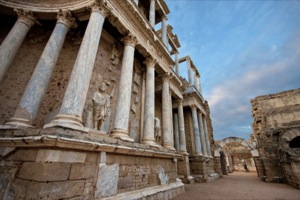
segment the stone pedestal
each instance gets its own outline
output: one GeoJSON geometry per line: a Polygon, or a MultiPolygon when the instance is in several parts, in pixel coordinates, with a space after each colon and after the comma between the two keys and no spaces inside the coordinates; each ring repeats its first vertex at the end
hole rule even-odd
{"type": "Polygon", "coordinates": [[[57,17],[57,21],[56,25],[44,50],[29,82],[22,97],[17,109],[14,115],[7,124],[10,125],[25,127],[31,127],[32,122],[36,117],[43,98],[46,92],[48,86],[60,52],[64,41],[68,31],[70,27],[75,25],[75,19],[71,17],[71,13],[67,12],[60,12],[57,17]]]}
{"type": "Polygon", "coordinates": [[[123,38],[123,41],[125,45],[122,63],[121,75],[120,79],[118,92],[116,106],[116,110],[113,128],[112,137],[133,142],[133,139],[129,137],[128,132],[128,127],[130,110],[131,98],[131,91],[133,71],[133,66],[135,46],[137,42],[136,38],[130,34],[123,38]]]}
{"type": "Polygon", "coordinates": [[[33,25],[35,23],[36,19],[32,13],[28,11],[22,10],[14,10],[16,11],[18,15],[18,19],[11,30],[2,43],[0,47],[0,82],[1,82],[8,68],[11,64],[13,62],[14,58],[24,39],[29,30],[33,25]]]}

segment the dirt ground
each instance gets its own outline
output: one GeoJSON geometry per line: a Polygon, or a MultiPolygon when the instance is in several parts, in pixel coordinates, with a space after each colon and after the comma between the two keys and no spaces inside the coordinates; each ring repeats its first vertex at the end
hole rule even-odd
{"type": "Polygon", "coordinates": [[[300,190],[294,188],[286,184],[274,183],[266,183],[262,181],[258,178],[256,173],[235,172],[228,175],[224,175],[223,178],[207,183],[201,183],[191,184],[185,185],[185,193],[177,196],[171,200],[174,200],[227,200],[300,200],[300,190]]]}

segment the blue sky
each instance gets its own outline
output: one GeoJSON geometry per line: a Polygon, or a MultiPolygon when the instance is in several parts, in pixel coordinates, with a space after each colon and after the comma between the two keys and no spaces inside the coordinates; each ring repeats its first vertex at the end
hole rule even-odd
{"type": "Polygon", "coordinates": [[[248,140],[252,131],[251,126],[252,121],[250,100],[257,96],[275,93],[300,87],[300,1],[285,0],[279,1],[254,0],[244,1],[188,0],[165,0],[170,10],[168,17],[168,23],[173,27],[173,31],[178,37],[181,44],[179,58],[189,54],[201,74],[201,81],[204,98],[209,102],[214,131],[214,136],[216,140],[231,136],[241,137],[248,140]]]}

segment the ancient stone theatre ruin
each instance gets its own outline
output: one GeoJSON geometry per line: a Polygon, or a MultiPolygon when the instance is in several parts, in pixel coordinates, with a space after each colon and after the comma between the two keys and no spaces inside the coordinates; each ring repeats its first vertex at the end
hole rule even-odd
{"type": "Polygon", "coordinates": [[[5,199],[157,199],[169,199],[184,192],[184,183],[203,182],[214,180],[221,175],[219,158],[214,158],[215,146],[208,102],[203,98],[200,80],[200,73],[189,55],[179,58],[180,43],[171,25],[167,24],[168,7],[164,0],[62,0],[58,1],[42,0],[0,0],[1,27],[0,32],[0,161],[0,198],[5,199]],[[185,79],[179,73],[179,63],[185,63],[184,68],[189,76],[185,79]],[[160,30],[153,29],[156,24],[162,25],[160,30]]]}

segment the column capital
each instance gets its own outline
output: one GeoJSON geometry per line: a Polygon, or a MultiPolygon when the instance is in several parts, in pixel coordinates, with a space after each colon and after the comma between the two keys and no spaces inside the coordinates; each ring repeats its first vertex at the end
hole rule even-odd
{"type": "Polygon", "coordinates": [[[77,26],[76,21],[75,23],[75,19],[76,18],[72,17],[72,13],[69,11],[58,10],[60,11],[57,14],[57,23],[61,23],[68,27],[69,28],[76,28],[77,26]]]}
{"type": "Polygon", "coordinates": [[[147,59],[143,62],[147,67],[151,67],[154,68],[157,62],[154,58],[150,57],[146,58],[147,59]]]}
{"type": "Polygon", "coordinates": [[[167,82],[171,79],[172,79],[174,75],[170,73],[166,73],[162,75],[161,75],[163,82],[167,82]]]}
{"type": "Polygon", "coordinates": [[[177,102],[178,106],[183,106],[183,99],[178,99],[177,102]]]}
{"type": "Polygon", "coordinates": [[[28,26],[29,28],[33,26],[37,21],[36,17],[35,17],[31,11],[20,9],[15,9],[13,10],[17,13],[18,17],[18,21],[22,22],[28,26]]]}
{"type": "Polygon", "coordinates": [[[128,35],[127,35],[123,38],[121,40],[125,45],[129,45],[130,46],[135,47],[136,43],[137,45],[137,41],[136,37],[129,33],[128,35]]]}
{"type": "Polygon", "coordinates": [[[197,109],[197,105],[195,104],[194,104],[190,105],[190,106],[192,110],[196,110],[197,109]]]}
{"type": "Polygon", "coordinates": [[[98,12],[104,16],[105,17],[107,17],[110,13],[110,12],[107,5],[107,0],[94,0],[94,4],[90,7],[93,13],[94,12],[98,12]]]}

